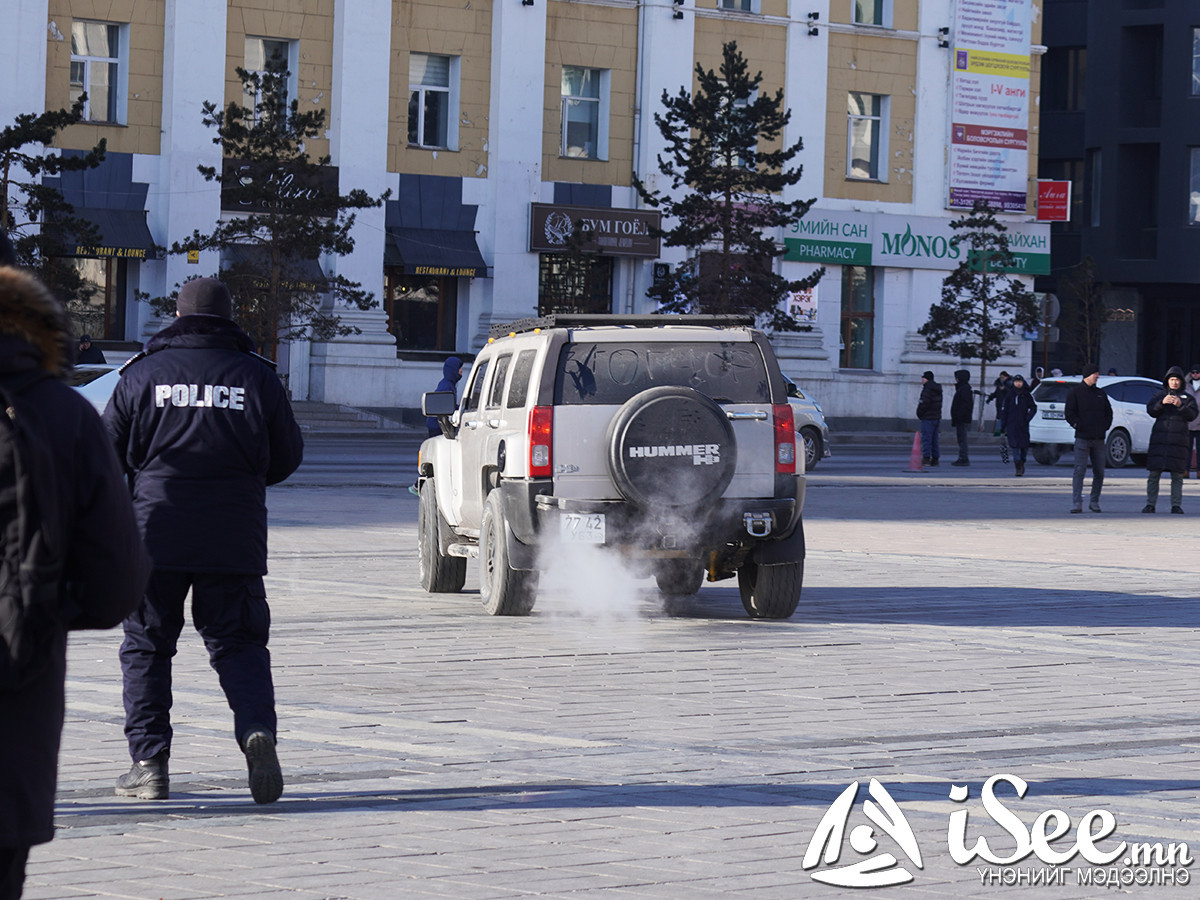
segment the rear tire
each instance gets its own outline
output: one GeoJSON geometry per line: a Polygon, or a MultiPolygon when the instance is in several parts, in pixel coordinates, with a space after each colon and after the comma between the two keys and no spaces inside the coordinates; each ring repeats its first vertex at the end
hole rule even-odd
{"type": "Polygon", "coordinates": [[[790,617],[797,608],[802,588],[804,561],[771,565],[761,565],[747,559],[738,571],[738,584],[743,606],[750,617],[758,619],[785,619],[790,617]]]}
{"type": "Polygon", "coordinates": [[[801,429],[800,433],[804,450],[805,464],[805,471],[809,472],[815,469],[823,457],[823,443],[821,435],[815,428],[806,427],[801,429]]]}
{"type": "Polygon", "coordinates": [[[492,616],[523,616],[529,614],[535,602],[538,578],[537,572],[513,569],[510,565],[507,544],[507,528],[499,491],[493,490],[488,496],[484,506],[479,543],[481,571],[480,576],[480,593],[485,610],[492,616]]]}
{"type": "Polygon", "coordinates": [[[1032,454],[1036,462],[1042,465],[1055,465],[1061,456],[1061,449],[1059,445],[1055,444],[1050,444],[1040,443],[1032,445],[1032,454]]]}
{"type": "Polygon", "coordinates": [[[418,519],[419,567],[420,582],[423,589],[430,593],[456,593],[462,591],[466,576],[466,558],[441,555],[439,548],[439,533],[448,527],[437,506],[433,479],[429,478],[422,483],[419,494],[418,519]]]}

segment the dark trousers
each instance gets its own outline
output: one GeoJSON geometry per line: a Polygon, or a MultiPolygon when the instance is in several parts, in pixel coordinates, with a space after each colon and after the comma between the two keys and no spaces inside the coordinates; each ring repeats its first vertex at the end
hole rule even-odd
{"type": "Polygon", "coordinates": [[[939,436],[940,419],[938,420],[920,420],[920,440],[923,458],[932,460],[936,460],[940,457],[939,436]]]}
{"type": "MultiPolygon", "coordinates": [[[[1184,472],[1174,472],[1168,471],[1167,473],[1170,477],[1170,495],[1172,507],[1182,507],[1183,482],[1184,472]]],[[[1147,505],[1152,507],[1156,505],[1159,493],[1161,476],[1164,470],[1149,469],[1147,483],[1147,505]]]]}
{"type": "Polygon", "coordinates": [[[184,622],[184,602],[190,588],[192,595],[192,621],[204,642],[234,717],[234,731],[240,746],[252,727],[261,727],[275,735],[276,719],[268,643],[270,616],[261,576],[156,571],[152,574],[143,602],[124,622],[125,637],[120,652],[124,685],[125,731],[133,761],[144,760],[171,746],[172,661],[184,622]]]}
{"type": "Polygon", "coordinates": [[[25,875],[26,864],[30,848],[26,846],[20,847],[0,847],[0,900],[17,900],[21,897],[25,875]]]}
{"type": "Polygon", "coordinates": [[[1093,471],[1090,495],[1090,499],[1094,502],[1099,500],[1105,475],[1106,455],[1104,439],[1088,440],[1076,438],[1074,446],[1074,465],[1072,485],[1072,499],[1076,505],[1081,504],[1083,483],[1089,460],[1093,471]]]}
{"type": "Polygon", "coordinates": [[[968,435],[969,423],[954,425],[958,450],[958,459],[965,461],[969,459],[968,448],[968,435]]]}

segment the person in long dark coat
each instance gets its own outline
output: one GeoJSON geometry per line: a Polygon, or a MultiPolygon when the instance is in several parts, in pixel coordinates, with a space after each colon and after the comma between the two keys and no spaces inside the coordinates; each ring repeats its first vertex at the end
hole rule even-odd
{"type": "Polygon", "coordinates": [[[1196,400],[1185,391],[1182,370],[1177,366],[1172,366],[1164,378],[1164,389],[1147,402],[1147,411],[1155,420],[1151,434],[1147,457],[1148,476],[1146,504],[1142,513],[1154,513],[1162,474],[1165,470],[1171,474],[1171,513],[1182,514],[1182,484],[1189,460],[1189,441],[1188,424],[1200,414],[1196,400]]]}
{"type": "MultiPolygon", "coordinates": [[[[61,380],[70,367],[70,347],[66,316],[57,300],[31,274],[6,265],[6,242],[0,230],[0,380],[10,392],[14,419],[48,451],[31,463],[46,473],[55,489],[39,494],[40,501],[54,504],[58,528],[48,528],[47,540],[65,551],[65,574],[59,592],[59,610],[63,617],[51,635],[43,665],[15,688],[0,690],[0,872],[0,899],[21,896],[29,847],[52,840],[58,754],[64,718],[67,630],[115,627],[138,603],[149,572],[149,559],[138,532],[127,485],[98,415],[86,400],[61,380]]],[[[5,522],[5,541],[13,536],[5,522]]]]}
{"type": "Polygon", "coordinates": [[[1018,373],[1012,377],[1010,388],[1005,393],[1005,397],[1000,412],[1000,429],[1005,434],[1015,465],[1015,476],[1024,476],[1027,453],[1030,444],[1029,424],[1037,410],[1037,406],[1026,386],[1023,375],[1018,373]]]}

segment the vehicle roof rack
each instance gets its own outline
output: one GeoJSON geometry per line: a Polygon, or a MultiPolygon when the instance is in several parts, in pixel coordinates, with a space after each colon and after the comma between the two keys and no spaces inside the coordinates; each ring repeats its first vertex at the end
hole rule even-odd
{"type": "Polygon", "coordinates": [[[497,338],[516,333],[522,333],[545,328],[616,326],[647,328],[671,325],[684,325],[714,327],[752,327],[755,323],[755,316],[750,314],[590,314],[557,313],[544,316],[520,319],[510,323],[493,325],[490,329],[490,337],[497,338]]]}

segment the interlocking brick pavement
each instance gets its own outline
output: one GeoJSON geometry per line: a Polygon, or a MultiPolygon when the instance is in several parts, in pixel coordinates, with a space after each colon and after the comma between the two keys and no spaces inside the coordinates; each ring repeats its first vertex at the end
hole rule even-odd
{"type": "MultiPolygon", "coordinates": [[[[1193,517],[1139,516],[1144,481],[1134,470],[1109,475],[1102,515],[1067,516],[1069,468],[1037,469],[1018,481],[998,464],[910,475],[897,460],[865,472],[834,457],[811,476],[807,510],[808,559],[801,608],[789,622],[747,620],[732,581],[706,586],[682,615],[664,616],[652,584],[582,569],[528,618],[490,618],[479,605],[474,562],[463,595],[423,595],[415,577],[415,500],[403,487],[297,484],[270,490],[272,643],[286,789],[279,803],[259,808],[250,799],[229,713],[196,634],[186,631],[176,663],[171,799],[153,803],[112,796],[112,780],[129,765],[123,741],[117,632],[72,635],[56,840],[32,852],[26,898],[478,898],[606,896],[631,898],[888,896],[919,897],[1003,896],[1015,888],[982,883],[975,865],[955,865],[946,846],[949,815],[969,809],[968,844],[985,835],[996,854],[1011,854],[1015,843],[979,804],[981,784],[993,774],[1012,773],[1030,784],[1025,799],[1003,796],[1026,826],[1051,807],[1068,813],[1073,828],[1090,809],[1109,809],[1118,819],[1115,840],[1181,842],[1198,852],[1197,764],[1200,759],[1200,564],[1193,517]],[[826,886],[811,876],[887,851],[913,876],[909,883],[872,892],[826,886]],[[916,834],[921,867],[883,829],[866,836],[864,803],[871,778],[885,786],[916,834]],[[835,863],[801,864],[827,808],[854,781],[862,783],[835,863]],[[965,805],[948,799],[952,784],[970,787],[965,805]]],[[[1075,884],[1076,856],[1063,886],[1019,887],[1022,897],[1094,897],[1107,889],[1075,884]]],[[[1188,897],[1195,888],[1163,886],[1133,892],[1188,897]]],[[[1031,855],[1010,868],[1032,874],[1048,868],[1031,855]]]]}

